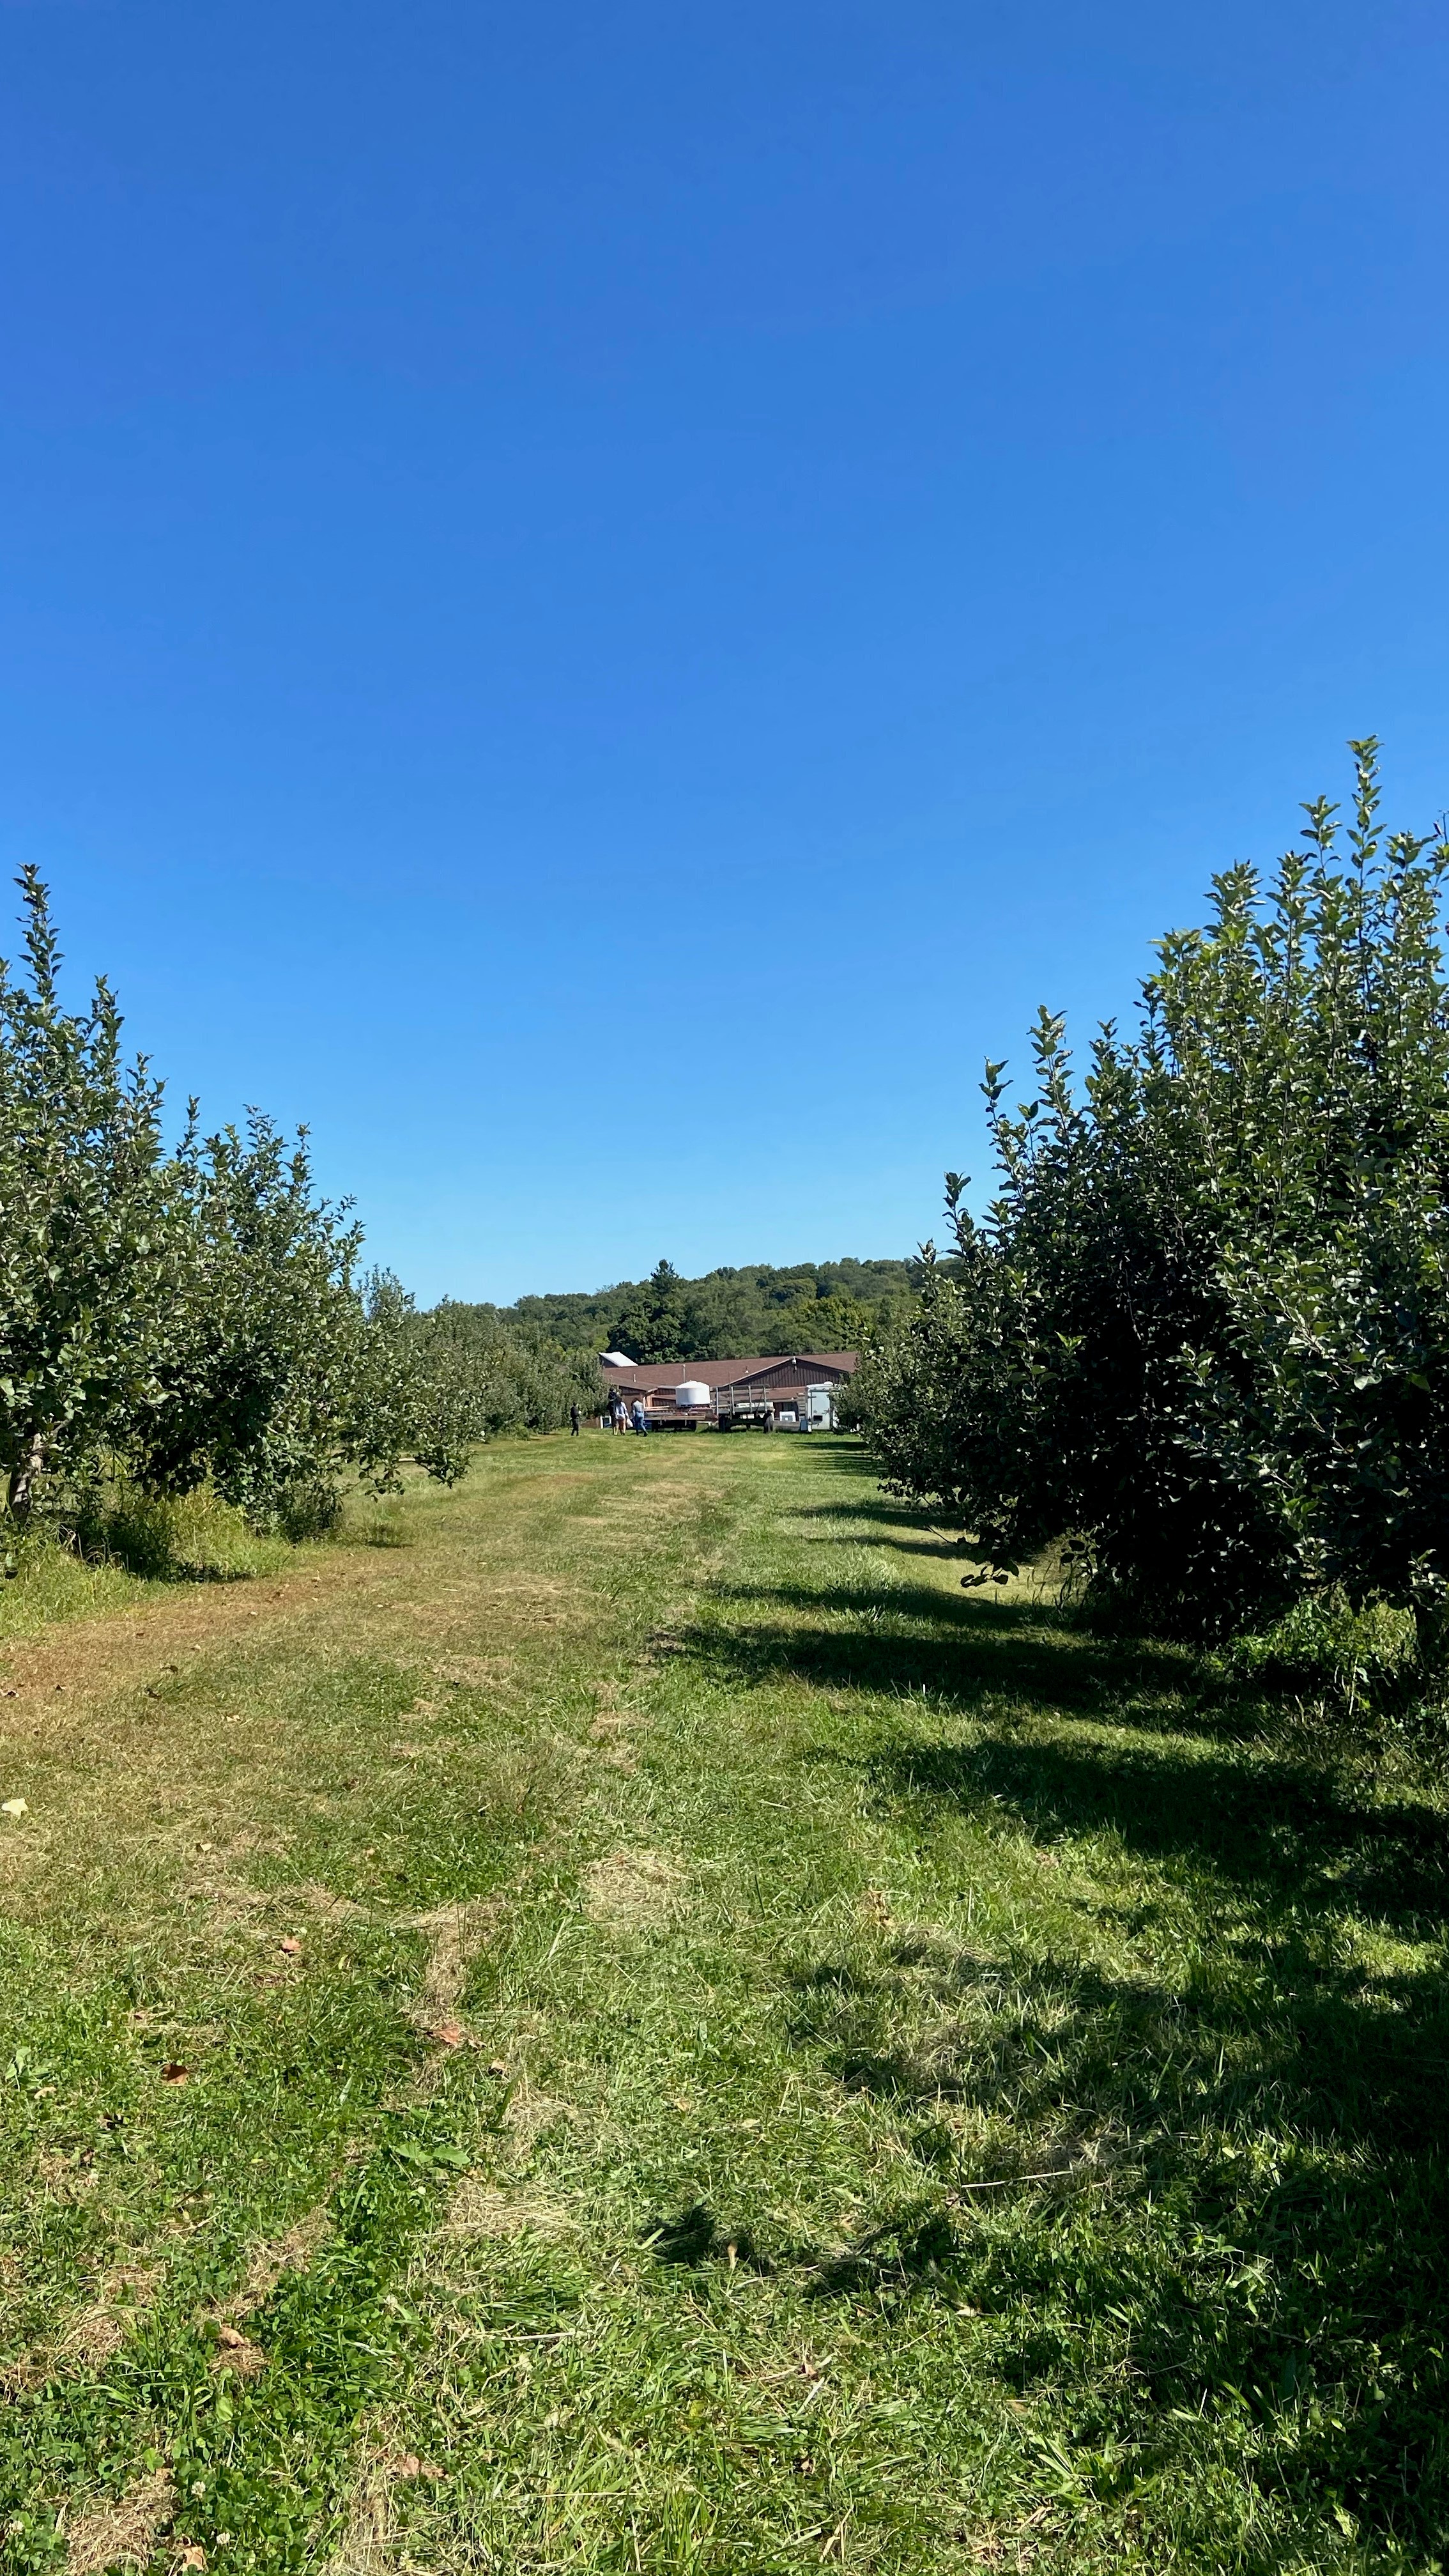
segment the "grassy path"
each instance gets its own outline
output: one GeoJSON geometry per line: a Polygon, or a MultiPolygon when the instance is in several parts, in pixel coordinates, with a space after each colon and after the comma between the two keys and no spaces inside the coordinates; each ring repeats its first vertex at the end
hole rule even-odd
{"type": "Polygon", "coordinates": [[[1445,2427],[1445,1815],[1436,1803],[1320,1769],[1213,1710],[1188,1661],[1055,1629],[1027,1600],[962,1596],[950,1543],[879,1495],[847,1443],[607,1439],[491,1451],[460,1495],[409,1498],[392,1545],[308,1551],[255,1585],[166,1597],[14,1647],[0,1719],[0,1791],[29,1805],[0,1841],[5,2363],[0,2506],[15,2567],[396,2570],[1191,2569],[1433,2569],[1449,2538],[1445,2427]]]}

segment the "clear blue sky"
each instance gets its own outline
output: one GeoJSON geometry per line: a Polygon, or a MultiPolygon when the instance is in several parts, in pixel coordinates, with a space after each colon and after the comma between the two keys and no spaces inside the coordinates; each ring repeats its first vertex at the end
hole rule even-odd
{"type": "Polygon", "coordinates": [[[1345,735],[1385,736],[1393,818],[1421,824],[1448,799],[1446,203],[1449,19],[1440,5],[1113,6],[556,0],[7,0],[0,6],[2,855],[43,866],[76,975],[114,974],[135,1040],[217,1120],[251,1100],[311,1125],[326,1185],[355,1191],[372,1247],[427,1298],[594,1285],[650,1267],[905,1250],[936,1224],[943,1165],[983,1170],[976,1086],[984,1053],[1014,1058],[1039,999],[1091,1021],[1128,1006],[1155,934],[1195,915],[1211,868],[1284,845],[1300,798],[1346,780],[1345,735]]]}

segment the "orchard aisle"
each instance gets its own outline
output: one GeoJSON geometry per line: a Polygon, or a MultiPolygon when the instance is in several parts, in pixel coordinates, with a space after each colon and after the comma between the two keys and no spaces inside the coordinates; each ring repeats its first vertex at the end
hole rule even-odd
{"type": "Polygon", "coordinates": [[[362,1545],[301,1551],[288,1573],[30,1644],[5,1754],[30,1811],[4,1842],[8,2406],[0,2451],[11,2563],[349,2570],[870,2568],[1422,2565],[1442,2523],[1443,1818],[1422,1796],[1321,1778],[1212,1698],[1189,1659],[1059,1628],[1032,1599],[962,1595],[954,1540],[880,1494],[851,1444],[820,1439],[605,1439],[500,1446],[453,1497],[417,1492],[362,1545]]]}

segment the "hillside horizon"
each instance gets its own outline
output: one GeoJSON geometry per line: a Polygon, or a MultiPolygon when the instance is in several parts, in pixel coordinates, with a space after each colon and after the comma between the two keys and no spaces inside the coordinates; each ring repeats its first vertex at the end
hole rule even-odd
{"type": "MultiPolygon", "coordinates": [[[[819,1263],[722,1265],[695,1278],[683,1278],[662,1260],[649,1279],[617,1282],[595,1290],[526,1295],[509,1306],[471,1303],[466,1310],[509,1322],[533,1336],[579,1350],[618,1348],[639,1362],[743,1357],[783,1350],[851,1348],[916,1293],[923,1267],[919,1257],[842,1258],[819,1263]]],[[[455,1313],[466,1301],[444,1300],[455,1313]]]]}

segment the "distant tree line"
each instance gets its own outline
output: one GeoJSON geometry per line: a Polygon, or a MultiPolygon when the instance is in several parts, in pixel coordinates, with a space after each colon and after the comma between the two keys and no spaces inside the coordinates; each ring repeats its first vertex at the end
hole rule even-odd
{"type": "Polygon", "coordinates": [[[58,994],[59,951],[44,885],[32,869],[23,876],[24,967],[0,966],[0,1473],[11,1522],[24,1525],[40,1505],[78,1511],[99,1476],[118,1472],[147,1493],[181,1495],[206,1483],[258,1526],[300,1534],[332,1519],[341,1478],[353,1472],[379,1492],[397,1484],[407,1458],[446,1482],[461,1474],[473,1443],[508,1425],[560,1423],[588,1374],[575,1354],[495,1328],[459,1330],[446,1308],[424,1316],[388,1274],[359,1278],[360,1230],[316,1193],[305,1133],[290,1142],[263,1115],[204,1136],[193,1104],[179,1142],[165,1140],[162,1089],[143,1058],[124,1060],[117,1003],[103,980],[85,1011],[67,1011],[58,994]]]}
{"type": "Polygon", "coordinates": [[[524,1297],[511,1309],[471,1309],[504,1319],[511,1329],[542,1333],[555,1342],[590,1352],[615,1347],[641,1363],[853,1348],[909,1306],[925,1275],[920,1259],[841,1260],[832,1263],[719,1268],[698,1278],[682,1278],[667,1260],[660,1262],[650,1278],[584,1294],[524,1297]]]}
{"type": "Polygon", "coordinates": [[[1165,938],[1131,1038],[1102,1028],[1083,1080],[1074,1079],[1061,1020],[1042,1011],[1026,1098],[1009,1105],[1003,1064],[988,1064],[985,1085],[1000,1193],[979,1223],[966,1209],[961,1178],[947,1176],[955,1275],[929,1264],[920,1300],[869,1355],[853,1390],[870,1446],[894,1485],[959,1516],[999,1567],[1064,1541],[1091,1583],[1169,1628],[1208,1634],[1308,1621],[1313,1603],[1335,1605],[1351,1626],[1390,1609],[1439,1649],[1449,1620],[1449,991],[1441,936],[1449,842],[1380,828],[1375,742],[1356,743],[1357,796],[1344,850],[1333,806],[1306,806],[1307,831],[1266,888],[1247,865],[1217,876],[1207,924],[1165,938]]]}

